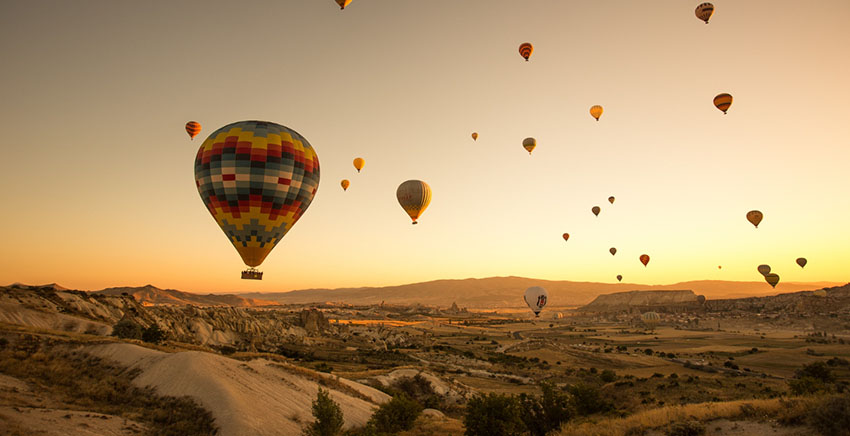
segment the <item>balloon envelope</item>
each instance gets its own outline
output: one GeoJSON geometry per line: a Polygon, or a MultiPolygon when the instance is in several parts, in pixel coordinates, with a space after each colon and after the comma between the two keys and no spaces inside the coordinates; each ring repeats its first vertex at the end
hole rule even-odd
{"type": "Polygon", "coordinates": [[[409,180],[402,183],[397,189],[397,199],[402,207],[408,214],[412,220],[412,224],[418,224],[418,219],[428,206],[431,200],[431,190],[428,184],[419,180],[409,180]]]}
{"type": "Polygon", "coordinates": [[[696,7],[695,12],[696,17],[708,24],[709,20],[714,12],[714,6],[710,3],[706,2],[700,4],[696,7]]]}
{"type": "Polygon", "coordinates": [[[548,299],[548,293],[544,288],[537,286],[528,288],[525,292],[524,297],[525,302],[538,317],[540,312],[546,304],[548,299]]]}
{"type": "Polygon", "coordinates": [[[757,210],[753,210],[749,212],[746,215],[747,220],[757,228],[760,222],[762,221],[763,217],[763,213],[757,210]]]}
{"type": "Polygon", "coordinates": [[[359,173],[364,166],[366,161],[362,158],[358,157],[353,160],[353,164],[358,173],[359,173]]]}
{"type": "Polygon", "coordinates": [[[644,266],[648,266],[647,265],[650,260],[650,256],[646,254],[642,254],[639,259],[644,266]]]}
{"type": "Polygon", "coordinates": [[[186,131],[190,137],[190,139],[194,139],[195,136],[200,133],[201,129],[201,124],[195,121],[189,121],[185,126],[186,131]]]}
{"type": "Polygon", "coordinates": [[[471,136],[473,140],[477,140],[478,136],[479,136],[477,132],[473,132],[471,135],[471,136]]]}
{"type": "Polygon", "coordinates": [[[779,275],[772,273],[765,275],[765,280],[774,288],[778,283],[780,279],[779,275]]]}
{"type": "Polygon", "coordinates": [[[526,43],[522,43],[519,47],[519,52],[522,57],[527,61],[528,61],[533,51],[533,46],[531,43],[525,42],[526,43]]]}
{"type": "Polygon", "coordinates": [[[570,236],[569,233],[565,233],[563,234],[563,238],[566,242],[568,240],[570,236]]]}
{"type": "Polygon", "coordinates": [[[590,114],[598,121],[601,116],[603,112],[603,107],[599,105],[595,105],[590,108],[590,114]]]}
{"type": "Polygon", "coordinates": [[[257,267],[288,232],[310,205],[318,188],[320,172],[317,155],[307,140],[297,132],[279,124],[262,121],[242,121],[227,125],[213,132],[199,148],[194,164],[196,186],[204,204],[248,266],[257,267]]]}
{"type": "Polygon", "coordinates": [[[713,101],[715,106],[725,114],[731,105],[734,97],[727,93],[723,93],[716,96],[713,101]]]}
{"type": "Polygon", "coordinates": [[[613,196],[612,196],[608,197],[608,199],[609,203],[613,204],[615,201],[615,197],[613,196]]]}
{"type": "Polygon", "coordinates": [[[618,281],[618,282],[622,281],[623,276],[621,275],[617,275],[616,277],[618,281]]]}
{"type": "Polygon", "coordinates": [[[659,324],[660,320],[660,315],[655,312],[647,312],[642,314],[641,318],[644,323],[650,327],[654,327],[659,324]]]}
{"type": "Polygon", "coordinates": [[[609,250],[609,251],[611,255],[615,255],[617,251],[617,249],[613,247],[612,246],[609,250]]]}
{"type": "Polygon", "coordinates": [[[529,154],[531,154],[537,144],[536,139],[532,137],[531,137],[524,139],[522,143],[523,147],[527,150],[529,154]]]}
{"type": "Polygon", "coordinates": [[[350,4],[352,0],[335,0],[335,2],[339,5],[341,10],[343,10],[346,6],[350,4]]]}
{"type": "Polygon", "coordinates": [[[764,276],[765,276],[771,272],[771,267],[768,265],[764,264],[757,266],[757,271],[764,276]]]}
{"type": "Polygon", "coordinates": [[[596,216],[598,216],[601,210],[602,209],[598,206],[596,206],[592,207],[592,213],[596,216]]]}
{"type": "Polygon", "coordinates": [[[802,257],[796,259],[796,263],[802,268],[806,266],[807,262],[807,259],[802,257]]]}
{"type": "Polygon", "coordinates": [[[344,179],[341,181],[341,185],[345,192],[350,185],[350,181],[346,179],[344,179]]]}

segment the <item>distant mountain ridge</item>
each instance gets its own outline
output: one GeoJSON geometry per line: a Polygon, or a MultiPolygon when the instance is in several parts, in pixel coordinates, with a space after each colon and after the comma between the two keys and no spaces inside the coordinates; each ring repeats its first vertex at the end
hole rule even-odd
{"type": "Polygon", "coordinates": [[[170,289],[161,289],[149,284],[141,287],[114,287],[92,292],[92,294],[99,294],[117,296],[125,293],[133,297],[141,304],[146,306],[161,305],[179,305],[247,307],[279,305],[277,302],[240,296],[231,294],[210,294],[204,295],[170,289]]]}
{"type": "Polygon", "coordinates": [[[522,291],[531,286],[542,286],[549,292],[549,306],[578,306],[588,304],[599,295],[617,292],[645,290],[655,291],[664,290],[688,290],[711,299],[775,295],[779,293],[817,289],[844,284],[833,282],[791,282],[781,283],[773,290],[765,282],[742,282],[709,280],[684,282],[667,285],[642,285],[638,284],[559,281],[544,280],[511,276],[476,279],[440,280],[395,286],[330,289],[312,289],[270,293],[245,293],[237,294],[245,297],[266,299],[285,304],[298,304],[332,302],[339,302],[351,304],[420,304],[434,306],[448,306],[455,302],[461,307],[485,309],[492,308],[524,307],[522,291]]]}

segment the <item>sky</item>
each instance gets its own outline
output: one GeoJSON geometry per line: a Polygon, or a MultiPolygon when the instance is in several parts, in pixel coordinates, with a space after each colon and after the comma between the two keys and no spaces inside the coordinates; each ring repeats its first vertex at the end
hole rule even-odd
{"type": "Polygon", "coordinates": [[[615,282],[664,284],[696,279],[762,280],[755,266],[767,262],[784,281],[850,281],[850,202],[847,164],[850,160],[849,3],[845,0],[793,1],[714,1],[715,12],[708,26],[693,15],[699,1],[411,0],[355,0],[342,12],[332,0],[147,2],[12,0],[0,2],[0,120],[3,136],[0,146],[0,283],[56,283],[79,289],[146,285],[200,292],[268,292],[298,289],[394,285],[428,280],[511,275],[556,280],[615,282]],[[311,143],[321,164],[321,183],[311,206],[264,262],[262,281],[241,280],[242,260],[204,206],[194,185],[193,162],[201,142],[214,130],[232,122],[253,119],[277,122],[298,131],[311,143]],[[432,202],[414,227],[394,196],[398,185],[409,178],[426,181],[432,188],[432,202]],[[712,97],[726,91],[735,97],[727,116],[713,106],[712,97]],[[204,129],[193,142],[183,128],[188,120],[200,121],[204,129]],[[757,230],[744,217],[754,208],[766,214],[757,230]],[[527,41],[535,45],[529,63],[519,56],[518,45],[527,41]],[[526,136],[539,142],[531,157],[520,145],[526,136]],[[598,123],[587,111],[597,103],[605,108],[598,123]],[[367,164],[359,175],[351,163],[362,156],[367,164]],[[810,261],[803,270],[793,261],[802,255],[810,261]],[[646,268],[637,259],[644,252],[652,257],[646,268]],[[338,186],[343,178],[352,181],[347,193],[338,186]]]}

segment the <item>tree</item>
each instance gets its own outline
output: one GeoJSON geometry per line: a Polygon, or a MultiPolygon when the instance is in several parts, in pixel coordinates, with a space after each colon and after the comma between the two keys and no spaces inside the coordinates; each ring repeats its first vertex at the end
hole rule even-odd
{"type": "Polygon", "coordinates": [[[316,420],[306,427],[301,434],[304,436],[336,436],[341,434],[342,428],[344,423],[343,414],[338,404],[331,399],[329,391],[325,390],[320,387],[316,399],[312,404],[312,413],[316,420]]]}
{"type": "Polygon", "coordinates": [[[568,394],[558,391],[551,383],[543,383],[540,385],[542,392],[542,396],[529,396],[525,394],[520,395],[519,399],[522,410],[520,416],[531,436],[544,436],[553,430],[560,428],[561,424],[570,420],[574,414],[573,408],[568,394]]]}
{"type": "Polygon", "coordinates": [[[464,418],[465,436],[512,436],[525,433],[526,427],[521,418],[521,410],[519,401],[515,397],[491,393],[484,395],[478,395],[468,401],[464,418]]]}
{"type": "Polygon", "coordinates": [[[583,416],[590,415],[595,413],[606,412],[613,409],[613,405],[603,399],[600,394],[599,389],[593,386],[580,383],[569,387],[568,390],[572,397],[572,403],[577,414],[583,416]]]}
{"type": "Polygon", "coordinates": [[[402,431],[411,429],[415,421],[423,409],[419,403],[402,393],[394,397],[389,401],[380,406],[370,419],[370,423],[379,434],[394,434],[402,431]]]}
{"type": "Polygon", "coordinates": [[[141,338],[143,341],[151,343],[160,343],[165,339],[166,335],[164,331],[160,329],[156,323],[153,323],[152,325],[143,331],[141,338]]]}
{"type": "Polygon", "coordinates": [[[112,335],[124,339],[141,339],[143,332],[141,325],[129,319],[122,319],[116,323],[113,327],[112,335]]]}

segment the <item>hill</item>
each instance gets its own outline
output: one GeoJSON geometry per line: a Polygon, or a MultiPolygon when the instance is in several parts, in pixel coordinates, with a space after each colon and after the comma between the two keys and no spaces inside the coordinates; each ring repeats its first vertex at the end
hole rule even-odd
{"type": "Polygon", "coordinates": [[[485,309],[493,308],[523,307],[522,291],[531,286],[541,286],[548,290],[551,306],[576,306],[588,304],[599,295],[619,292],[643,290],[689,290],[711,299],[775,295],[779,293],[818,289],[839,284],[834,282],[780,283],[775,290],[763,282],[714,281],[710,280],[684,282],[667,285],[646,285],[627,283],[612,283],[555,281],[518,277],[494,277],[480,279],[440,280],[396,286],[331,289],[311,289],[277,293],[247,293],[238,295],[253,298],[261,298],[285,304],[302,304],[322,302],[341,302],[351,304],[419,304],[435,306],[448,306],[455,302],[462,307],[485,309]]]}
{"type": "Polygon", "coordinates": [[[94,294],[100,294],[114,296],[119,296],[125,293],[133,297],[144,306],[163,305],[180,305],[213,306],[252,307],[260,306],[279,305],[277,302],[228,294],[208,294],[204,295],[169,289],[161,289],[149,284],[142,287],[114,287],[92,292],[94,294]]]}
{"type": "Polygon", "coordinates": [[[641,307],[664,306],[697,306],[702,300],[690,290],[680,291],[671,290],[673,291],[631,291],[600,295],[589,304],[579,309],[583,311],[600,312],[608,311],[625,310],[637,306],[641,307]]]}

